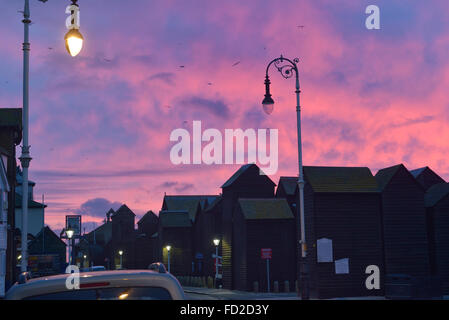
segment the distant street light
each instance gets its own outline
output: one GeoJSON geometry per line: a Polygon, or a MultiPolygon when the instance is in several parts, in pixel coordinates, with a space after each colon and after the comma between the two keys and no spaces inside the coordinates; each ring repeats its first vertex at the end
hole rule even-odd
{"type": "Polygon", "coordinates": [[[213,241],[213,242],[215,246],[216,251],[215,252],[215,277],[214,281],[215,283],[214,287],[216,287],[216,283],[218,278],[218,267],[219,263],[218,254],[218,247],[220,243],[220,239],[215,238],[213,241]]]}
{"type": "Polygon", "coordinates": [[[120,258],[120,269],[122,269],[122,261],[123,251],[121,250],[118,251],[120,258]]]}
{"type": "Polygon", "coordinates": [[[299,73],[297,65],[300,59],[296,58],[292,61],[282,56],[273,60],[269,63],[266,69],[265,86],[266,92],[262,102],[264,111],[268,114],[271,114],[274,108],[274,101],[271,96],[270,91],[270,82],[268,74],[269,67],[273,64],[285,79],[288,79],[295,75],[296,81],[296,99],[297,127],[298,149],[298,159],[299,171],[297,184],[299,189],[299,202],[300,208],[299,212],[300,222],[300,233],[301,237],[300,241],[301,247],[301,252],[299,276],[298,275],[302,300],[303,299],[309,299],[308,284],[308,267],[306,261],[307,253],[307,249],[305,233],[304,208],[304,182],[303,173],[302,154],[301,131],[300,100],[300,96],[299,73]]]}
{"type": "MultiPolygon", "coordinates": [[[[30,46],[29,38],[30,12],[29,0],[24,0],[23,22],[24,26],[24,39],[22,47],[23,53],[23,96],[22,119],[22,150],[20,158],[22,169],[22,225],[21,232],[22,246],[21,253],[23,258],[21,262],[21,271],[26,273],[28,265],[28,170],[31,160],[29,140],[29,68],[30,46]]],[[[72,14],[75,18],[72,19],[71,27],[65,38],[66,45],[67,49],[72,56],[76,56],[81,51],[83,39],[79,31],[79,12],[77,0],[72,0],[72,14]]],[[[48,0],[38,0],[44,3],[48,0]]]]}
{"type": "Polygon", "coordinates": [[[170,256],[171,246],[169,245],[167,245],[166,248],[168,255],[168,273],[170,273],[170,256]]]}

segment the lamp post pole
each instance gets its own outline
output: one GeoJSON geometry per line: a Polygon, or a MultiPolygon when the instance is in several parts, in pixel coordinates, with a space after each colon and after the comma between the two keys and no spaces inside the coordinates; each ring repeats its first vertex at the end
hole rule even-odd
{"type": "Polygon", "coordinates": [[[121,250],[119,251],[120,261],[120,269],[124,268],[123,267],[122,264],[123,260],[122,259],[123,251],[121,250]]]}
{"type": "MultiPolygon", "coordinates": [[[[28,264],[28,249],[27,245],[28,225],[28,169],[31,161],[29,139],[29,61],[30,53],[29,30],[30,23],[31,25],[29,0],[24,0],[23,22],[24,26],[23,59],[23,97],[22,120],[23,133],[22,134],[22,150],[20,158],[19,156],[22,168],[22,204],[21,249],[22,260],[21,261],[21,272],[26,272],[28,264]]],[[[80,51],[82,47],[83,38],[77,29],[73,29],[68,32],[65,38],[67,49],[72,56],[76,56],[80,51]]],[[[78,7],[77,0],[72,0],[72,5],[78,7]]],[[[44,3],[49,0],[38,0],[44,3]]],[[[71,14],[76,14],[73,10],[71,14]]],[[[72,25],[74,22],[72,19],[72,25]]]]}
{"type": "Polygon", "coordinates": [[[166,247],[167,253],[168,262],[167,260],[168,267],[168,273],[170,273],[170,255],[171,247],[172,246],[168,245],[166,247]]]}
{"type": "Polygon", "coordinates": [[[23,15],[24,19],[22,21],[24,25],[23,59],[23,106],[22,115],[23,137],[22,151],[20,159],[22,168],[22,227],[21,234],[22,242],[21,249],[22,251],[21,272],[27,272],[28,258],[27,238],[28,230],[28,172],[29,164],[32,158],[31,158],[29,150],[30,148],[28,138],[29,105],[29,57],[30,53],[29,32],[29,25],[31,22],[30,17],[29,0],[25,0],[24,12],[23,15]]]}
{"type": "Polygon", "coordinates": [[[266,90],[265,97],[263,101],[264,110],[268,113],[272,112],[274,103],[270,93],[270,82],[268,74],[269,67],[273,64],[286,80],[294,75],[296,80],[295,86],[296,102],[297,127],[298,159],[298,168],[299,170],[297,183],[299,191],[299,216],[300,238],[299,243],[301,247],[299,269],[298,278],[299,282],[300,294],[302,299],[309,299],[309,277],[307,261],[307,250],[305,230],[304,205],[304,183],[302,157],[301,126],[300,90],[299,79],[299,72],[297,66],[299,59],[295,58],[293,61],[289,59],[285,58],[281,55],[280,57],[273,60],[267,65],[265,83],[266,90]]]}

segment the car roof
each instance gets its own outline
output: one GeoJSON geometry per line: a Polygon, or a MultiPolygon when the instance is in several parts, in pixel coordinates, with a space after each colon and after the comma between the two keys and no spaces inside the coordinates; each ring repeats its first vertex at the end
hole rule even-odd
{"type": "MultiPolygon", "coordinates": [[[[159,287],[167,289],[170,293],[173,299],[184,299],[184,294],[182,288],[176,278],[170,274],[166,273],[159,273],[152,270],[116,270],[112,271],[80,272],[80,290],[84,286],[89,284],[96,283],[97,285],[95,288],[116,287],[159,287]],[[97,284],[105,283],[103,286],[97,284]]],[[[6,294],[6,299],[22,299],[28,297],[65,291],[70,290],[66,288],[66,281],[69,276],[73,276],[73,274],[63,274],[30,279],[24,284],[15,284],[10,288],[6,294]]]]}

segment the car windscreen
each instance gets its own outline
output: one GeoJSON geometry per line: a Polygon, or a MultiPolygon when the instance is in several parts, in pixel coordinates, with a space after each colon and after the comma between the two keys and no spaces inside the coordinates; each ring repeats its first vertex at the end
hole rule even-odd
{"type": "Polygon", "coordinates": [[[172,300],[170,293],[165,288],[155,287],[128,287],[120,288],[114,287],[112,288],[106,288],[86,289],[72,290],[32,296],[24,299],[26,300],[172,300]]]}

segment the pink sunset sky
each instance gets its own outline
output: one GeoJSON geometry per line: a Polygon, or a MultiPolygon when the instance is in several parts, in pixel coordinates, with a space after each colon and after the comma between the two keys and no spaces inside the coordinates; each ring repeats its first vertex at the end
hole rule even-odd
{"type": "MultiPolygon", "coordinates": [[[[191,129],[193,120],[201,120],[204,129],[271,128],[279,130],[279,171],[271,177],[276,183],[280,175],[297,175],[297,158],[294,80],[284,80],[274,68],[270,72],[275,109],[270,116],[262,111],[265,69],[268,63],[281,54],[289,58],[299,57],[302,115],[303,155],[304,165],[349,166],[368,166],[374,174],[381,168],[401,163],[411,170],[428,165],[445,179],[449,179],[448,153],[449,146],[449,3],[445,0],[422,1],[380,0],[209,1],[79,0],[84,48],[77,58],[70,58],[64,46],[66,8],[70,1],[51,0],[44,4],[31,0],[31,13],[30,124],[31,163],[30,178],[36,182],[35,197],[39,201],[44,193],[47,205],[45,223],[57,230],[63,227],[65,214],[81,213],[87,230],[102,221],[107,209],[126,203],[139,217],[149,210],[159,212],[164,194],[219,194],[221,186],[240,165],[173,165],[170,161],[170,133],[177,128],[191,129]],[[365,29],[365,8],[372,3],[380,7],[381,30],[365,29]]],[[[0,0],[0,107],[22,107],[22,56],[23,28],[20,11],[24,1],[0,0]]]]}

